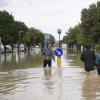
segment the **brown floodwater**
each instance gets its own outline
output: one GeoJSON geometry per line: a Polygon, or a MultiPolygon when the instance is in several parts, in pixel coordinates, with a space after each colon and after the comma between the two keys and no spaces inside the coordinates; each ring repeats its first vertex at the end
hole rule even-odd
{"type": "Polygon", "coordinates": [[[41,53],[37,52],[34,51],[29,54],[27,53],[23,53],[23,52],[18,55],[17,53],[13,54],[1,55],[0,58],[0,100],[45,100],[100,100],[100,76],[99,78],[96,72],[92,75],[91,76],[87,76],[84,70],[84,65],[80,60],[80,54],[75,51],[76,50],[69,49],[71,50],[64,50],[63,56],[61,58],[61,67],[57,66],[57,62],[52,61],[53,65],[52,64],[52,68],[48,68],[48,67],[44,69],[42,66],[43,60],[43,56],[42,58],[41,53]]]}

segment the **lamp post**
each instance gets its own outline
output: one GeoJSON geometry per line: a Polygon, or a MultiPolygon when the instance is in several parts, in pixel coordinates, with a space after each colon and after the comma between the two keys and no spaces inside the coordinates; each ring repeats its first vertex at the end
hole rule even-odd
{"type": "Polygon", "coordinates": [[[21,41],[21,33],[23,33],[23,31],[19,31],[19,44],[21,41]]]}
{"type": "MultiPolygon", "coordinates": [[[[61,55],[61,49],[59,52],[59,50],[61,47],[60,43],[60,39],[61,29],[57,29],[57,31],[59,35],[59,47],[57,51],[57,55],[58,54],[60,53],[61,55]]],[[[57,67],[61,67],[61,56],[58,56],[57,61],[57,67]]]]}
{"type": "Polygon", "coordinates": [[[21,39],[21,33],[23,33],[23,31],[19,31],[19,37],[18,48],[18,54],[19,52],[20,45],[21,39]]]}
{"type": "Polygon", "coordinates": [[[1,36],[0,39],[0,56],[2,52],[1,47],[1,36]]]}
{"type": "Polygon", "coordinates": [[[59,35],[59,49],[60,47],[60,39],[61,29],[58,29],[57,31],[59,35]]]}
{"type": "Polygon", "coordinates": [[[2,71],[2,65],[1,56],[2,52],[1,47],[1,36],[0,38],[0,71],[2,71]]]}

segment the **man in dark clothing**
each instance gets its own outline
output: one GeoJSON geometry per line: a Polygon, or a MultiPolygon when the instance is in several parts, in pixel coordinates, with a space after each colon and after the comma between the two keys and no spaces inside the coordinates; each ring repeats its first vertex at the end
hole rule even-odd
{"type": "Polygon", "coordinates": [[[43,52],[42,52],[44,56],[44,60],[43,67],[46,67],[48,65],[50,68],[52,63],[52,58],[55,62],[55,59],[53,51],[51,47],[51,44],[49,44],[48,47],[43,50],[43,52]]]}
{"type": "Polygon", "coordinates": [[[95,60],[96,56],[95,58],[95,52],[94,51],[90,49],[90,45],[88,45],[90,44],[86,45],[86,49],[82,52],[80,59],[84,62],[85,65],[85,69],[88,73],[89,76],[89,72],[94,70],[95,60]]]}

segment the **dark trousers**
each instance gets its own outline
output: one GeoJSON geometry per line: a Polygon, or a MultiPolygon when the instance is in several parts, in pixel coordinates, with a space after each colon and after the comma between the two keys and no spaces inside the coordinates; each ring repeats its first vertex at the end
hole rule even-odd
{"type": "Polygon", "coordinates": [[[44,66],[45,68],[48,64],[49,67],[51,67],[51,60],[44,60],[43,68],[44,66]]]}
{"type": "Polygon", "coordinates": [[[97,67],[98,76],[99,74],[100,76],[100,65],[95,67],[97,67]]]}

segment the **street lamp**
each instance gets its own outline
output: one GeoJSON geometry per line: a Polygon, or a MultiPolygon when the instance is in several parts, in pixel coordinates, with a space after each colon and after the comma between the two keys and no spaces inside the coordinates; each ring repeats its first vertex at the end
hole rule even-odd
{"type": "MultiPolygon", "coordinates": [[[[61,67],[61,56],[58,56],[57,61],[57,67],[61,67]]],[[[57,31],[59,35],[59,48],[58,48],[59,50],[61,46],[60,43],[60,39],[61,29],[57,29],[57,31]]],[[[61,49],[60,51],[56,50],[57,51],[57,55],[61,54],[61,49]]]]}
{"type": "Polygon", "coordinates": [[[0,55],[2,53],[1,46],[1,36],[0,39],[0,55]]]}
{"type": "Polygon", "coordinates": [[[57,31],[59,35],[59,49],[60,47],[60,39],[61,29],[58,29],[57,31]]]}
{"type": "Polygon", "coordinates": [[[21,33],[23,33],[23,31],[19,31],[19,37],[18,48],[18,53],[19,51],[21,39],[21,33]]]}
{"type": "Polygon", "coordinates": [[[2,71],[2,65],[1,56],[2,52],[1,47],[1,36],[0,38],[0,71],[2,71]]]}
{"type": "Polygon", "coordinates": [[[19,44],[21,41],[21,33],[23,33],[23,31],[19,31],[19,44]]]}

